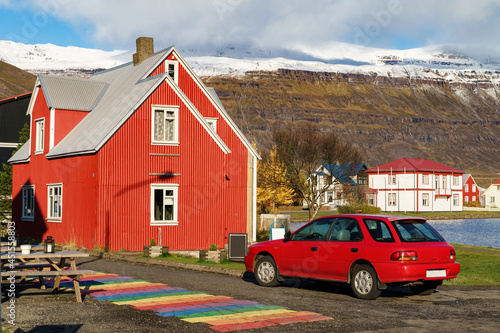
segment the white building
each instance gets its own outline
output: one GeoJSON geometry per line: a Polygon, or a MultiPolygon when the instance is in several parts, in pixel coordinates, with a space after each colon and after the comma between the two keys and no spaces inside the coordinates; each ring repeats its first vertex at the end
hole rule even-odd
{"type": "Polygon", "coordinates": [[[496,208],[500,207],[500,179],[498,179],[490,185],[490,187],[483,193],[485,200],[485,207],[488,208],[496,208]]]}
{"type": "Polygon", "coordinates": [[[448,211],[463,211],[463,171],[426,159],[403,158],[365,171],[368,175],[368,187],[372,190],[367,192],[368,202],[387,212],[425,212],[448,211]]]}

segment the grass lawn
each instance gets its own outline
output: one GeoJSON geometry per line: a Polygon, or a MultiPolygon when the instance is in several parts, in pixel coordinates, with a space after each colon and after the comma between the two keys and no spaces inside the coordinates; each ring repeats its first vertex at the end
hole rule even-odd
{"type": "Polygon", "coordinates": [[[157,259],[183,263],[194,264],[217,267],[233,269],[245,270],[245,266],[243,262],[233,262],[227,260],[221,263],[217,263],[210,261],[205,261],[200,259],[168,254],[167,256],[162,255],[155,258],[157,259]]]}
{"type": "Polygon", "coordinates": [[[456,250],[457,256],[457,260],[461,265],[461,271],[456,279],[446,280],[443,284],[450,285],[500,285],[500,249],[495,249],[470,246],[466,246],[453,244],[456,250]]]}

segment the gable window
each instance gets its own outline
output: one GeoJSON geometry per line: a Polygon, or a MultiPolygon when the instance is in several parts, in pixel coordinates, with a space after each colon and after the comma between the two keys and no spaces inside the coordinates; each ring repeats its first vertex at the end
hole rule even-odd
{"type": "Polygon", "coordinates": [[[62,184],[52,184],[48,186],[48,201],[47,220],[50,222],[60,222],[62,217],[62,184]]]}
{"type": "Polygon", "coordinates": [[[175,83],[178,83],[178,62],[176,61],[165,61],[165,69],[168,74],[175,83]]]}
{"type": "Polygon", "coordinates": [[[173,106],[153,106],[152,111],[153,124],[152,126],[153,130],[153,134],[152,142],[158,144],[178,144],[178,113],[179,107],[173,106]]]}
{"type": "Polygon", "coordinates": [[[44,141],[45,125],[43,117],[42,119],[35,120],[36,126],[36,134],[35,145],[36,143],[35,149],[35,153],[43,153],[44,147],[44,141]]]}
{"type": "Polygon", "coordinates": [[[205,119],[210,127],[215,131],[213,132],[217,132],[217,120],[219,119],[215,118],[205,118],[205,119]]]}
{"type": "Polygon", "coordinates": [[[34,220],[34,201],[35,193],[34,195],[35,187],[32,185],[24,185],[26,186],[22,186],[22,208],[23,206],[22,214],[22,218],[23,220],[32,221],[34,220]]]}
{"type": "Polygon", "coordinates": [[[429,175],[422,175],[422,184],[425,185],[429,185],[429,175]]]}
{"type": "Polygon", "coordinates": [[[396,176],[394,175],[390,175],[388,181],[389,181],[389,185],[396,185],[396,176]]]}
{"type": "Polygon", "coordinates": [[[151,184],[151,225],[177,225],[178,223],[177,217],[178,203],[178,189],[179,185],[175,184],[151,184]]]}
{"type": "Polygon", "coordinates": [[[422,205],[425,206],[429,206],[429,195],[428,193],[424,193],[423,195],[422,193],[422,205]]]}
{"type": "Polygon", "coordinates": [[[388,205],[391,206],[396,206],[396,194],[394,193],[389,193],[388,196],[388,205]]]}

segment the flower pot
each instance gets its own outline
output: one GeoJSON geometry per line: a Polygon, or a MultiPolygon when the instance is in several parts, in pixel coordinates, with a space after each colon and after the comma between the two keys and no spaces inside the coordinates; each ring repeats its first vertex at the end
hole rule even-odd
{"type": "Polygon", "coordinates": [[[23,255],[30,254],[31,250],[31,245],[29,244],[21,245],[20,248],[21,248],[21,252],[23,255]]]}

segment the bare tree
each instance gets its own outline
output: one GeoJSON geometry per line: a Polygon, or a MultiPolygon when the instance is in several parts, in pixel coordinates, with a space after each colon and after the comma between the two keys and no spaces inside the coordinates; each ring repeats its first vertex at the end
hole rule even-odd
{"type": "MultiPolygon", "coordinates": [[[[335,179],[330,175],[322,175],[318,173],[318,167],[337,164],[349,165],[353,166],[362,160],[360,153],[348,143],[342,142],[334,132],[330,131],[322,131],[316,126],[310,123],[295,126],[279,124],[275,124],[273,128],[273,139],[276,151],[280,159],[285,164],[288,182],[307,205],[309,209],[309,220],[312,220],[323,205],[323,202],[319,199],[323,196],[335,179]]],[[[349,174],[349,169],[345,171],[349,174]]]]}

